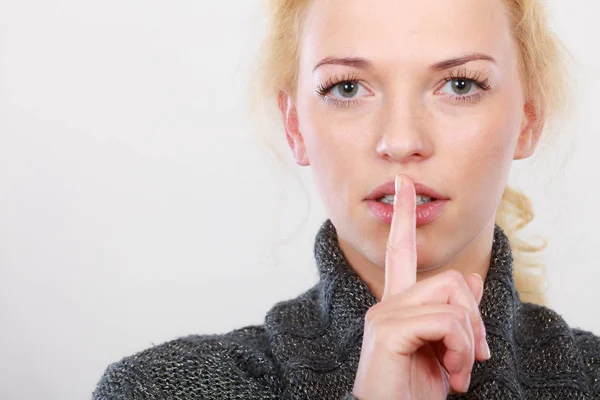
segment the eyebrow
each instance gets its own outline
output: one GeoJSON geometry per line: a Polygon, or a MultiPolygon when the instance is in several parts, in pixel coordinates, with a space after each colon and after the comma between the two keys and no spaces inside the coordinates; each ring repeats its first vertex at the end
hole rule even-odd
{"type": "MultiPolygon", "coordinates": [[[[434,64],[429,68],[435,71],[440,71],[459,66],[471,61],[480,60],[487,60],[497,65],[497,61],[491,56],[483,53],[473,53],[468,55],[441,61],[434,64]]],[[[374,69],[374,65],[370,60],[359,57],[345,57],[341,58],[331,57],[327,57],[316,64],[313,70],[313,72],[321,66],[326,64],[337,65],[344,65],[362,69],[374,69]]]]}
{"type": "Polygon", "coordinates": [[[445,60],[437,63],[431,66],[431,70],[440,71],[444,70],[461,65],[471,61],[480,60],[485,60],[497,64],[497,62],[492,56],[482,53],[474,53],[461,57],[445,60]]]}

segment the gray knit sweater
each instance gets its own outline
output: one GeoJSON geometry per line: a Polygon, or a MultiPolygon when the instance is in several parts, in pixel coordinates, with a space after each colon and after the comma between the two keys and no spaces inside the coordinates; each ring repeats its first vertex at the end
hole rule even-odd
{"type": "MultiPolygon", "coordinates": [[[[325,220],[316,237],[314,253],[320,277],[317,285],[296,298],[276,304],[268,313],[263,325],[245,327],[225,334],[182,337],[147,349],[108,366],[93,394],[95,400],[120,399],[182,399],[304,399],[327,400],[353,399],[351,392],[359,359],[365,313],[377,300],[367,287],[349,267],[338,245],[336,230],[330,220],[325,220]]],[[[487,361],[475,363],[469,392],[464,395],[449,395],[447,399],[600,399],[600,338],[589,332],[569,327],[557,313],[545,307],[521,302],[515,289],[512,274],[513,262],[509,241],[500,227],[496,226],[490,264],[480,308],[487,331],[492,357],[487,361]]]]}

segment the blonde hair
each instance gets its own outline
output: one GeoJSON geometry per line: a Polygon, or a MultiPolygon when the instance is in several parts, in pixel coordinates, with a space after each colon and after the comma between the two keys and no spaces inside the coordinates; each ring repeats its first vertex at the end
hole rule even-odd
{"type": "MultiPolygon", "coordinates": [[[[534,129],[541,131],[549,125],[550,120],[565,111],[570,93],[566,63],[568,52],[550,28],[545,4],[540,0],[503,0],[512,29],[513,36],[519,51],[519,62],[525,100],[537,110],[540,117],[534,129]]],[[[261,46],[256,71],[257,92],[252,94],[256,105],[276,104],[280,91],[284,90],[292,96],[296,95],[298,76],[299,43],[303,13],[307,10],[311,0],[269,0],[269,20],[266,37],[261,46]]],[[[547,241],[543,238],[543,244],[535,246],[517,235],[535,217],[529,196],[507,185],[497,209],[496,222],[505,232],[510,242],[513,253],[515,285],[522,301],[545,305],[546,268],[532,256],[547,247],[547,241]]],[[[274,139],[261,128],[258,133],[267,144],[274,139]]],[[[273,155],[281,161],[281,155],[274,151],[273,155]]]]}

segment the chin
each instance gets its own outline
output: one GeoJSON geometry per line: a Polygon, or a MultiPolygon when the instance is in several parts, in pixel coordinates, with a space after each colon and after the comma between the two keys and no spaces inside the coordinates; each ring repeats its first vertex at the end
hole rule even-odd
{"type": "Polygon", "coordinates": [[[434,271],[440,268],[440,265],[436,265],[432,266],[426,266],[420,267],[422,266],[417,266],[417,272],[422,273],[434,271]]]}
{"type": "Polygon", "coordinates": [[[420,252],[417,249],[417,272],[425,272],[434,270],[438,268],[444,263],[439,260],[435,259],[435,255],[431,253],[432,249],[428,248],[420,252]]]}

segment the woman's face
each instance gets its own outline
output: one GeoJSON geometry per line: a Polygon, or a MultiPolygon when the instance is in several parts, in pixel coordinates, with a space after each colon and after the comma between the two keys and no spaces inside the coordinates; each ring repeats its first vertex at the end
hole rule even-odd
{"type": "Polygon", "coordinates": [[[394,0],[320,0],[312,2],[303,19],[297,95],[279,98],[288,139],[297,163],[310,166],[329,216],[337,230],[341,246],[351,262],[369,262],[383,268],[390,225],[375,217],[366,200],[373,190],[401,173],[449,198],[441,215],[431,222],[417,228],[418,269],[429,270],[444,265],[485,232],[492,236],[495,213],[505,187],[512,159],[529,157],[540,135],[529,128],[536,115],[525,105],[518,67],[517,48],[511,36],[509,21],[501,0],[394,0]]]}

